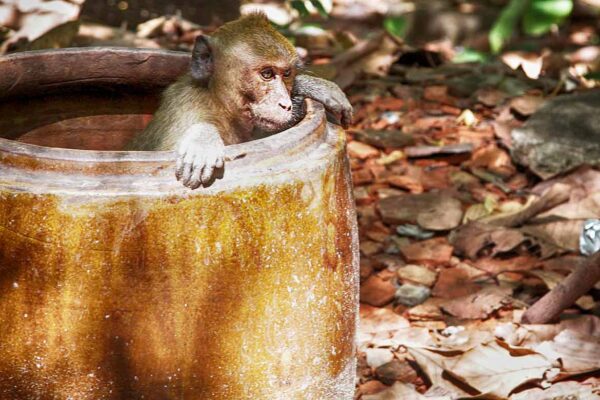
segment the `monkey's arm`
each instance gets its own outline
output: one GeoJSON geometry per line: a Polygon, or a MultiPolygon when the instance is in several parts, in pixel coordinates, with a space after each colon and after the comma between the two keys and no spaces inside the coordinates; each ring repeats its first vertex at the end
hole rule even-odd
{"type": "Polygon", "coordinates": [[[201,122],[190,126],[186,131],[177,145],[177,153],[176,174],[177,180],[181,181],[184,185],[192,189],[196,189],[201,185],[209,185],[216,179],[218,172],[222,172],[225,157],[224,153],[225,145],[216,126],[207,122],[201,122]]]}
{"type": "Polygon", "coordinates": [[[339,116],[341,125],[346,129],[352,121],[353,110],[351,105],[343,91],[333,82],[320,78],[303,74],[298,74],[295,79],[292,93],[292,97],[294,112],[294,118],[297,118],[297,113],[303,113],[303,102],[304,98],[309,98],[322,103],[327,110],[339,116]]]}

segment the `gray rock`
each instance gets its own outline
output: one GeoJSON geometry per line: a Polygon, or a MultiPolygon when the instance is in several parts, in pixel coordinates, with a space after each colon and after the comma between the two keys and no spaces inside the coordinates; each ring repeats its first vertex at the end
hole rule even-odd
{"type": "Polygon", "coordinates": [[[546,102],[539,108],[523,126],[512,131],[512,146],[511,153],[516,162],[527,166],[536,174],[542,178],[546,179],[584,164],[595,166],[600,166],[600,89],[577,94],[560,96],[546,102]]]}
{"type": "Polygon", "coordinates": [[[431,293],[430,289],[424,286],[409,284],[404,284],[397,289],[395,296],[397,302],[406,306],[411,307],[418,305],[422,303],[430,297],[431,293]]]}

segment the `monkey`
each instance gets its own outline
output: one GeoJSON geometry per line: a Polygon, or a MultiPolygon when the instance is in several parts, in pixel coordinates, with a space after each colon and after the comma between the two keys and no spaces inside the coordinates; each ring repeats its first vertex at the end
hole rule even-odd
{"type": "Polygon", "coordinates": [[[222,175],[225,161],[224,150],[225,146],[280,132],[298,123],[305,115],[305,99],[309,98],[322,103],[327,111],[337,116],[342,126],[347,127],[352,121],[352,107],[343,91],[333,82],[309,75],[300,73],[299,58],[293,45],[271,25],[263,13],[253,13],[223,25],[210,36],[200,35],[195,39],[189,71],[164,90],[159,107],[147,127],[129,142],[125,150],[177,150],[176,179],[191,189],[209,186],[222,175]]]}

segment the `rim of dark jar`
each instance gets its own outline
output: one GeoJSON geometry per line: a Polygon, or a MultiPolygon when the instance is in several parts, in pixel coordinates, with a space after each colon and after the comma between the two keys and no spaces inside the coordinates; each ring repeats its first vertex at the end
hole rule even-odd
{"type": "MultiPolygon", "coordinates": [[[[99,85],[108,86],[112,85],[149,90],[161,90],[189,69],[190,53],[162,50],[109,47],[85,48],[68,48],[56,50],[41,50],[16,53],[0,57],[0,100],[66,91],[99,85]]],[[[229,168],[245,167],[255,162],[290,151],[311,148],[325,141],[325,114],[322,105],[307,100],[307,115],[301,122],[292,128],[264,138],[226,147],[226,156],[234,161],[229,164],[229,168]]],[[[138,173],[144,172],[143,164],[153,164],[149,168],[155,169],[158,165],[174,162],[176,157],[174,151],[108,151],[69,149],[34,145],[0,137],[0,151],[22,157],[80,163],[84,162],[103,163],[135,163],[142,168],[138,173]]]]}

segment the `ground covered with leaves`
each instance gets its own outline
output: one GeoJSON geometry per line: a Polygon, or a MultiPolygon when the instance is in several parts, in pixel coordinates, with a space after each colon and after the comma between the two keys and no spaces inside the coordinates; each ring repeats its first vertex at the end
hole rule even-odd
{"type": "MultiPolygon", "coordinates": [[[[579,255],[578,239],[584,219],[600,215],[599,203],[600,171],[584,166],[554,179],[542,180],[511,160],[509,130],[522,124],[544,99],[543,90],[532,87],[514,96],[509,90],[483,85],[465,94],[462,81],[476,75],[482,83],[486,78],[503,72],[493,67],[483,71],[473,66],[451,66],[432,68],[397,68],[397,76],[361,87],[362,93],[352,97],[356,106],[356,123],[349,136],[348,150],[351,160],[361,242],[361,325],[359,339],[359,397],[366,400],[385,399],[451,399],[481,395],[487,398],[539,399],[562,398],[595,399],[600,382],[593,372],[600,368],[600,325],[597,290],[581,297],[573,307],[565,311],[561,322],[547,325],[521,325],[523,311],[586,259],[579,255]]],[[[504,75],[505,82],[521,78],[504,75]]]]}

